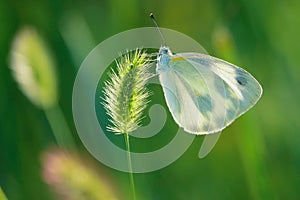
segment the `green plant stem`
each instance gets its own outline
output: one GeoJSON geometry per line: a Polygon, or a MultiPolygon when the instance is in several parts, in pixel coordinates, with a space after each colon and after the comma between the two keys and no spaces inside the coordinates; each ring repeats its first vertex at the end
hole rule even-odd
{"type": "Polygon", "coordinates": [[[0,200],[7,200],[7,198],[4,193],[1,187],[0,188],[0,200]]]}
{"type": "Polygon", "coordinates": [[[129,138],[129,134],[125,133],[124,136],[125,134],[125,139],[127,154],[128,165],[129,171],[130,180],[131,188],[133,196],[133,200],[136,200],[135,191],[134,181],[133,176],[132,165],[131,161],[130,148],[129,138]]]}
{"type": "Polygon", "coordinates": [[[52,130],[57,143],[59,146],[60,147],[70,150],[74,150],[75,148],[75,142],[73,137],[68,126],[62,111],[58,105],[56,105],[48,109],[45,109],[44,111],[49,122],[50,126],[52,130]]]}

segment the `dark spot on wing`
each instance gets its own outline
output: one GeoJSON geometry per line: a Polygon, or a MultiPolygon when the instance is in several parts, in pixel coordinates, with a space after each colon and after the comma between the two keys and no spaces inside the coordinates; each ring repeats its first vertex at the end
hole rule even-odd
{"type": "Polygon", "coordinates": [[[238,85],[245,86],[247,83],[247,79],[245,77],[241,76],[237,76],[236,79],[236,81],[240,84],[238,85]]]}
{"type": "Polygon", "coordinates": [[[247,83],[247,73],[246,75],[245,71],[242,70],[237,68],[238,69],[235,69],[236,74],[236,78],[235,78],[238,84],[242,86],[245,86],[247,83]]]}

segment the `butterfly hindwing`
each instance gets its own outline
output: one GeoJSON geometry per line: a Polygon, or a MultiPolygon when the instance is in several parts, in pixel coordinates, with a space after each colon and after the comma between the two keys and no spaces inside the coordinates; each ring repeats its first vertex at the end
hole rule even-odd
{"type": "Polygon", "coordinates": [[[187,131],[191,132],[195,132],[199,131],[203,124],[207,119],[203,113],[199,112],[199,109],[196,103],[196,95],[189,86],[187,82],[182,79],[175,71],[167,71],[169,72],[164,72],[160,74],[160,81],[163,88],[164,93],[167,104],[172,115],[177,124],[178,124],[182,127],[187,131]],[[197,112],[190,112],[191,109],[197,112]]]}

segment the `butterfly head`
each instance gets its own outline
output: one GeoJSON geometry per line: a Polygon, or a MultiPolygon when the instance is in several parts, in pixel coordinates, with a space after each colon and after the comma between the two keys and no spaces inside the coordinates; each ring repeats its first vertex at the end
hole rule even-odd
{"type": "Polygon", "coordinates": [[[161,46],[163,47],[160,47],[159,54],[159,56],[165,55],[172,56],[172,52],[171,52],[169,47],[165,46],[161,46]]]}
{"type": "Polygon", "coordinates": [[[157,59],[159,64],[164,65],[168,65],[170,59],[173,54],[172,53],[169,48],[170,47],[162,46],[159,51],[158,57],[157,59]]]}

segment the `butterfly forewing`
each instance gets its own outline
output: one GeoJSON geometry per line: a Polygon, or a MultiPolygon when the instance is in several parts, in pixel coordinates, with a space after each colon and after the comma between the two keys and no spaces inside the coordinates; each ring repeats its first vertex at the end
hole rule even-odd
{"type": "Polygon", "coordinates": [[[193,53],[189,53],[190,57],[187,58],[187,60],[194,62],[193,65],[197,66],[199,62],[195,62],[198,60],[194,58],[205,60],[208,64],[207,65],[219,78],[223,80],[227,97],[226,98],[227,103],[233,105],[238,112],[235,118],[239,116],[254,106],[261,96],[262,92],[262,88],[256,79],[248,72],[243,69],[225,61],[217,58],[212,57],[208,55],[193,53]]]}
{"type": "Polygon", "coordinates": [[[246,71],[231,64],[216,58],[207,55],[195,53],[181,53],[171,57],[167,67],[158,63],[158,69],[163,68],[168,70],[160,71],[159,76],[161,84],[163,88],[168,107],[175,121],[188,132],[198,134],[207,134],[220,131],[235,120],[236,118],[249,109],[256,103],[260,96],[262,91],[261,87],[257,81],[246,71]]]}

